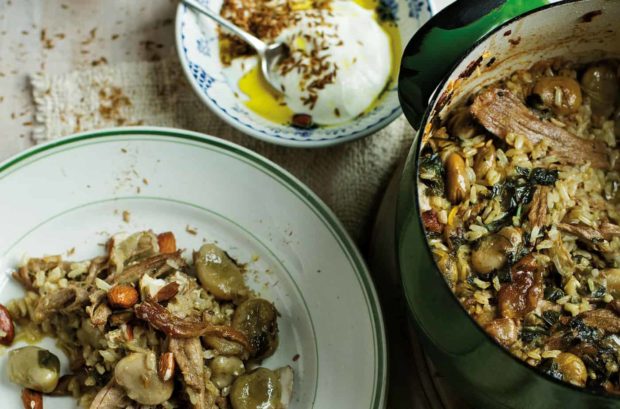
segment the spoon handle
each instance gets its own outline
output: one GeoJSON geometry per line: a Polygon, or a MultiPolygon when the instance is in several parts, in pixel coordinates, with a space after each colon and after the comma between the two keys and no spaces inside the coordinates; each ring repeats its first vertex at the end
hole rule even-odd
{"type": "Polygon", "coordinates": [[[226,19],[222,18],[219,14],[211,10],[194,0],[182,0],[186,5],[203,14],[217,22],[219,24],[238,36],[256,50],[258,54],[263,54],[266,48],[266,44],[264,42],[253,35],[243,30],[226,19]]]}

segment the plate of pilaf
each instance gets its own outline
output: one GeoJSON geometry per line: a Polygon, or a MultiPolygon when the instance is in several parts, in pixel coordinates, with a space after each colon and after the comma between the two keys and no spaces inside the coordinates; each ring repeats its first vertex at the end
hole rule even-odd
{"type": "Polygon", "coordinates": [[[164,128],[123,128],[76,135],[33,148],[0,164],[0,224],[3,230],[0,239],[0,388],[4,407],[87,408],[129,408],[282,409],[321,408],[382,409],[385,405],[387,366],[383,322],[375,291],[361,256],[333,213],[309,190],[283,169],[250,151],[206,135],[164,128]]]}

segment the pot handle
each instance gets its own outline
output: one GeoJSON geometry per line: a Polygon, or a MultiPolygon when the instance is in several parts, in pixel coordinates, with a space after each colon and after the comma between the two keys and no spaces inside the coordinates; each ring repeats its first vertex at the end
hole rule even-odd
{"type": "Polygon", "coordinates": [[[414,128],[418,129],[433,92],[442,79],[450,72],[459,59],[479,38],[499,25],[520,14],[546,4],[546,0],[458,0],[434,16],[415,33],[405,49],[398,83],[400,103],[407,118],[414,128]]]}

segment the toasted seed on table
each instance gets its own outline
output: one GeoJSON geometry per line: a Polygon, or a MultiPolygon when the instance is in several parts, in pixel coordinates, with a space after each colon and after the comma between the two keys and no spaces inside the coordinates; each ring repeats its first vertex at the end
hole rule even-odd
{"type": "Polygon", "coordinates": [[[158,374],[161,380],[165,382],[171,379],[174,374],[175,370],[175,363],[174,356],[172,352],[165,352],[160,356],[158,370],[158,374]]]}
{"type": "Polygon", "coordinates": [[[10,346],[14,338],[14,324],[9,312],[4,305],[0,304],[0,344],[10,346]]]}
{"type": "Polygon", "coordinates": [[[109,290],[107,294],[108,302],[112,308],[123,309],[130,308],[134,306],[138,301],[138,293],[136,289],[132,286],[123,284],[120,284],[113,287],[109,290]]]}
{"type": "Polygon", "coordinates": [[[30,389],[26,388],[22,390],[21,397],[24,409],[43,409],[43,398],[41,393],[30,389]]]}
{"type": "Polygon", "coordinates": [[[176,238],[172,232],[165,232],[158,235],[157,237],[160,253],[168,254],[176,252],[177,248],[176,247],[176,238]]]}

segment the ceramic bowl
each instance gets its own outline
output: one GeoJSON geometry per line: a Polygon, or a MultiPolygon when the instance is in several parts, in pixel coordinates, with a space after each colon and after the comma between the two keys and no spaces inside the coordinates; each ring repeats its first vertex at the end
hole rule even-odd
{"type": "MultiPolygon", "coordinates": [[[[301,129],[269,121],[247,108],[244,102],[247,98],[239,89],[238,82],[242,74],[241,70],[225,68],[220,60],[217,24],[180,3],[176,14],[176,45],[181,64],[188,79],[194,90],[207,107],[229,124],[248,135],[269,142],[282,145],[300,147],[318,147],[332,145],[360,138],[384,128],[402,113],[399,103],[396,82],[394,80],[375,108],[351,121],[339,125],[306,129],[301,129]]],[[[414,33],[432,15],[429,0],[380,0],[378,14],[391,18],[398,28],[403,49],[414,33]]],[[[223,0],[199,0],[204,6],[219,11],[222,5],[223,0]]],[[[257,59],[252,56],[253,64],[257,59]]]]}

